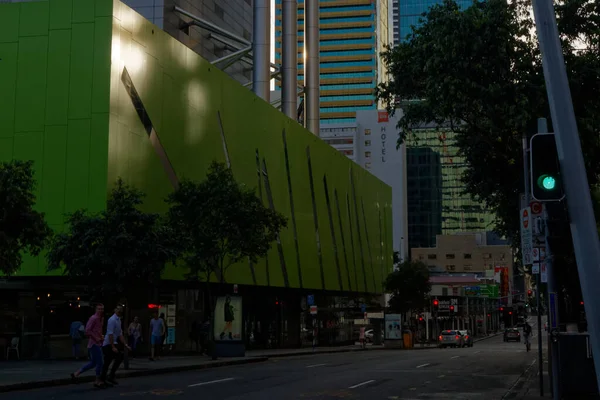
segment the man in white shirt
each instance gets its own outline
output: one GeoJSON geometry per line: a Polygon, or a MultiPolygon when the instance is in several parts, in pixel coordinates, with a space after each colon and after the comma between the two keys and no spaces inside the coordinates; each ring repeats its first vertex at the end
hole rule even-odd
{"type": "Polygon", "coordinates": [[[123,353],[122,351],[124,347],[130,350],[123,335],[122,327],[120,318],[123,312],[123,307],[119,305],[115,308],[115,313],[109,319],[107,325],[107,329],[103,344],[104,363],[101,377],[101,381],[105,382],[112,385],[118,385],[115,379],[115,375],[123,359],[123,353]],[[113,365],[110,374],[107,378],[108,368],[112,361],[113,365]]]}

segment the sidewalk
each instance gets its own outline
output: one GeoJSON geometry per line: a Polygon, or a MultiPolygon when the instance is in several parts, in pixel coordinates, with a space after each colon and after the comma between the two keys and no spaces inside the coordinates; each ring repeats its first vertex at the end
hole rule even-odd
{"type": "MultiPolygon", "coordinates": [[[[130,360],[130,369],[124,370],[122,365],[116,378],[137,377],[183,371],[196,370],[226,366],[247,364],[267,361],[270,358],[319,354],[338,353],[363,350],[358,346],[344,346],[342,347],[317,347],[313,353],[312,348],[287,349],[254,350],[246,351],[246,357],[234,358],[223,358],[213,361],[207,356],[174,356],[165,358],[160,361],[152,362],[145,358],[130,360]]],[[[43,387],[67,385],[73,383],[69,375],[85,364],[85,360],[27,360],[23,361],[0,362],[0,393],[4,392],[43,387]]],[[[93,371],[89,372],[77,379],[77,383],[91,382],[95,379],[93,371]]],[[[383,349],[383,346],[369,346],[367,350],[383,349]]]]}

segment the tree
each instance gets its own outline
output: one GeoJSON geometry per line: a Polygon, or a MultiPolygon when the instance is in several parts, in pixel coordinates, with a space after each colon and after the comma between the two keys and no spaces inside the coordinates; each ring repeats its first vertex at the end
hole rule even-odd
{"type": "Polygon", "coordinates": [[[170,209],[168,214],[171,225],[180,235],[183,248],[183,260],[188,270],[188,277],[209,283],[214,273],[220,283],[224,283],[227,269],[234,264],[247,259],[253,262],[266,255],[272,244],[276,240],[281,229],[287,226],[286,218],[278,212],[264,206],[253,191],[235,181],[232,171],[223,164],[214,161],[210,166],[205,180],[198,182],[187,180],[182,181],[178,189],[167,198],[170,209]]]}
{"type": "Polygon", "coordinates": [[[36,257],[45,246],[52,233],[44,218],[44,214],[34,209],[36,204],[34,171],[32,161],[14,161],[0,163],[0,273],[8,275],[16,273],[21,268],[23,251],[36,257]]]}
{"type": "Polygon", "coordinates": [[[419,261],[406,261],[398,264],[398,269],[387,276],[385,283],[386,292],[390,293],[391,295],[388,305],[394,312],[401,313],[405,313],[411,310],[418,311],[422,310],[426,307],[431,289],[431,284],[429,280],[429,271],[427,266],[423,263],[419,261]]]}
{"type": "Polygon", "coordinates": [[[122,296],[125,292],[147,287],[158,282],[167,263],[176,261],[179,251],[178,243],[169,225],[164,223],[159,214],[149,213],[140,210],[144,196],[142,192],[125,184],[120,178],[109,196],[106,209],[98,213],[90,213],[85,210],[79,210],[67,216],[67,229],[53,238],[47,257],[49,270],[56,270],[64,267],[63,274],[88,282],[98,294],[122,296]]]}
{"type": "MultiPolygon", "coordinates": [[[[524,188],[521,138],[523,134],[531,135],[537,131],[537,117],[547,117],[552,130],[540,54],[530,15],[530,3],[526,0],[490,0],[477,2],[463,11],[453,1],[445,0],[443,4],[434,6],[423,16],[421,25],[413,30],[406,41],[383,53],[383,60],[390,72],[392,81],[378,87],[378,97],[389,104],[391,113],[399,102],[405,114],[398,125],[403,131],[401,140],[418,140],[418,127],[431,122],[448,126],[455,134],[458,147],[467,164],[467,169],[463,177],[466,192],[492,209],[497,215],[496,230],[507,237],[515,247],[519,248],[519,224],[520,194],[524,188]]],[[[595,186],[600,175],[600,164],[596,162],[600,156],[600,98],[596,95],[600,90],[600,2],[589,0],[565,0],[555,7],[586,166],[589,183],[595,186]]],[[[552,223],[549,229],[554,237],[550,244],[555,256],[555,269],[560,275],[555,278],[566,290],[579,291],[566,210],[563,204],[554,204],[549,207],[552,223]]]]}
{"type": "MultiPolygon", "coordinates": [[[[518,214],[520,194],[523,190],[522,135],[536,133],[536,118],[543,117],[550,119],[541,61],[527,1],[490,0],[477,2],[462,12],[454,1],[445,0],[443,4],[434,6],[423,17],[421,25],[413,30],[406,41],[383,53],[383,60],[390,72],[392,81],[379,86],[378,97],[389,104],[392,113],[399,98],[405,115],[400,122],[403,133],[402,140],[418,137],[414,130],[424,123],[448,124],[456,136],[461,155],[465,157],[468,168],[463,178],[467,192],[493,209],[498,217],[497,230],[518,244],[519,227],[518,214]]],[[[596,95],[600,89],[598,74],[600,67],[600,3],[589,0],[566,0],[556,7],[574,103],[590,184],[597,184],[600,166],[596,161],[600,155],[600,99],[596,95]],[[584,43],[589,46],[582,51],[579,43],[584,43]]]]}

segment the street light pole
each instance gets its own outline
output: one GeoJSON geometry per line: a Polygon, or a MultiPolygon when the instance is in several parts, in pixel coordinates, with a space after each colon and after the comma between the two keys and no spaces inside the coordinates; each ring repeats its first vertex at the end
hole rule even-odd
{"type": "MultiPolygon", "coordinates": [[[[593,354],[600,355],[600,301],[596,295],[597,285],[600,280],[600,244],[582,152],[560,39],[553,2],[548,0],[532,0],[538,40],[540,45],[544,74],[564,187],[566,195],[574,248],[586,313],[588,317],[588,326],[593,354]]],[[[598,357],[594,357],[595,369],[598,384],[600,387],[600,364],[598,357]]]]}

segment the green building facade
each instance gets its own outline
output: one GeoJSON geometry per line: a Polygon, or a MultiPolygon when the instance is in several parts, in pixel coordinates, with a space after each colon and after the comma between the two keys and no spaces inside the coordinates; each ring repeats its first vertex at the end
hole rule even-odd
{"type": "MultiPolygon", "coordinates": [[[[258,189],[267,205],[271,197],[275,209],[285,214],[290,222],[281,239],[285,259],[281,259],[276,248],[252,272],[248,265],[237,265],[228,271],[227,282],[285,287],[381,293],[384,276],[391,267],[391,221],[383,220],[383,209],[391,206],[391,189],[262,100],[201,57],[120,2],[109,0],[55,0],[0,5],[0,160],[31,159],[35,161],[38,205],[55,231],[63,229],[64,215],[82,207],[94,212],[105,208],[107,193],[119,176],[147,193],[146,207],[151,210],[166,210],[163,200],[181,178],[202,179],[211,160],[230,162],[236,179],[258,189]],[[296,236],[291,219],[296,218],[296,236]],[[297,235],[299,258],[295,253],[297,235]]],[[[28,258],[18,276],[46,275],[44,258],[28,258]]],[[[165,274],[166,279],[180,279],[184,272],[172,267],[165,274]]]]}

